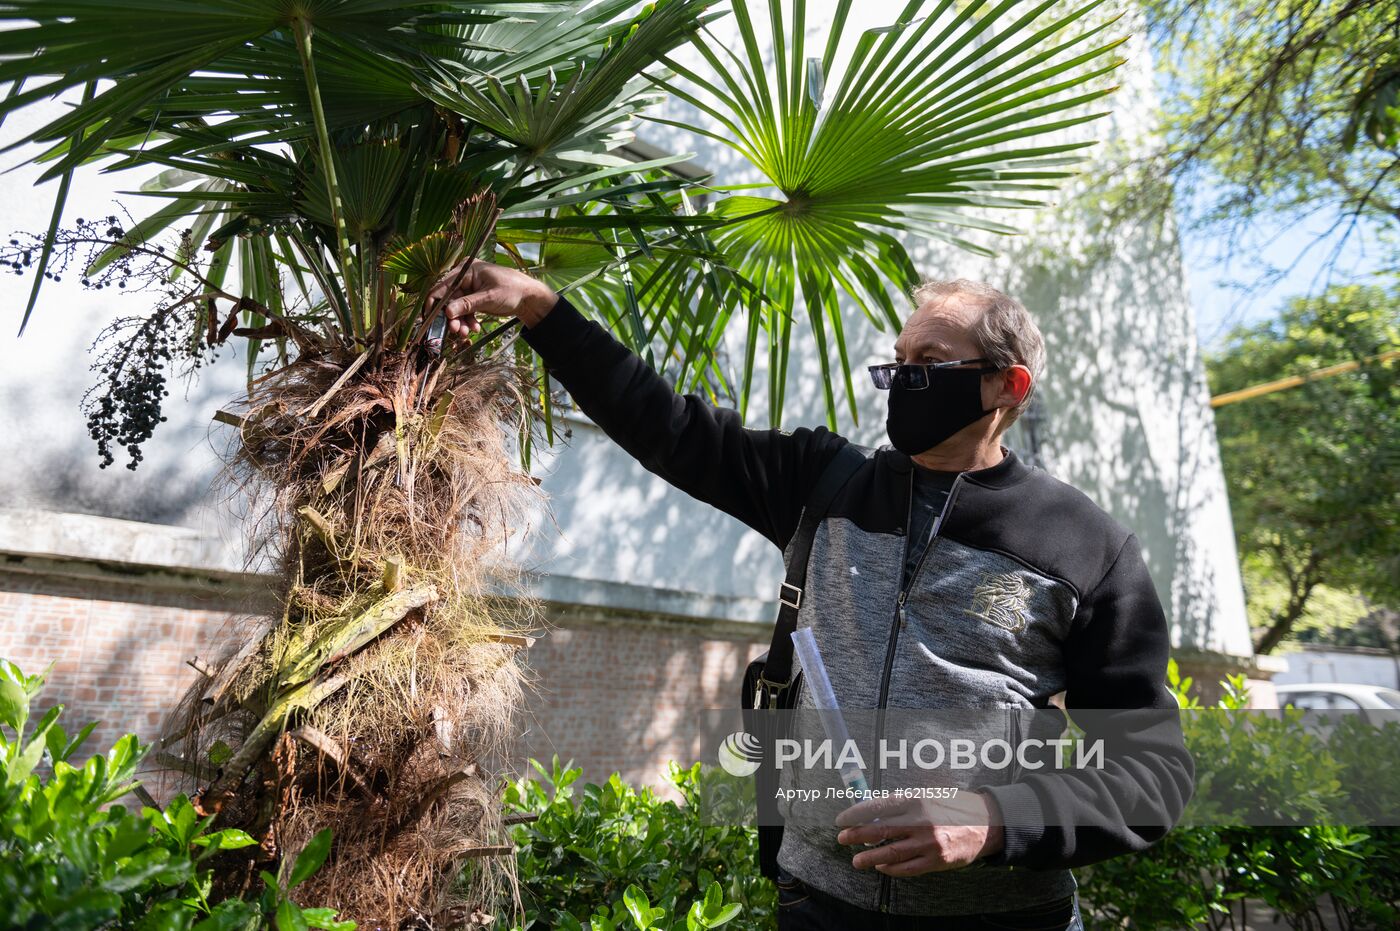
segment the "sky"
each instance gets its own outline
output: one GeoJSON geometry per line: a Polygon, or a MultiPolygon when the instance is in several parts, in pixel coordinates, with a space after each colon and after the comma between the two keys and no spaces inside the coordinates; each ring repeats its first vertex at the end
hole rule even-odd
{"type": "MultiPolygon", "coordinates": [[[[1319,293],[1327,284],[1327,259],[1338,237],[1315,243],[1339,218],[1334,213],[1295,223],[1259,222],[1250,243],[1236,245],[1234,256],[1228,254],[1229,244],[1218,230],[1182,229],[1181,240],[1188,290],[1194,311],[1199,342],[1206,348],[1219,347],[1233,326],[1258,322],[1276,315],[1290,298],[1319,293]],[[1281,277],[1261,283],[1262,269],[1268,266],[1287,270],[1281,277]]],[[[1373,236],[1359,229],[1346,245],[1333,272],[1333,282],[1360,280],[1382,267],[1384,252],[1373,236]]]]}
{"type": "MultiPolygon", "coordinates": [[[[1219,348],[1233,326],[1259,322],[1279,313],[1290,298],[1317,294],[1326,288],[1330,253],[1341,237],[1335,235],[1318,244],[1318,237],[1334,226],[1345,227],[1337,211],[1319,211],[1311,217],[1253,221],[1250,232],[1237,241],[1221,228],[1190,229],[1177,213],[1187,286],[1194,313],[1199,343],[1207,349],[1219,348]],[[1263,273],[1269,268],[1287,270],[1280,277],[1262,284],[1263,273]]],[[[1332,283],[1360,281],[1383,266],[1395,267],[1395,248],[1383,249],[1373,231],[1356,227],[1332,269],[1332,283]]],[[[1157,94],[1163,99],[1180,90],[1162,68],[1153,68],[1151,78],[1157,94]]],[[[1215,199],[1215,192],[1204,186],[1189,212],[1197,215],[1215,199]]],[[[1151,56],[1162,54],[1159,42],[1151,42],[1151,56]]]]}

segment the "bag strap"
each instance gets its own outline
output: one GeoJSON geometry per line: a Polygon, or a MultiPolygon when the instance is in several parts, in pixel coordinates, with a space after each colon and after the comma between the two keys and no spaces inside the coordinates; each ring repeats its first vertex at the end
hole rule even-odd
{"type": "Polygon", "coordinates": [[[867,459],[854,444],[848,443],[841,448],[825,468],[802,511],[798,527],[792,540],[792,549],[785,580],[780,587],[778,616],[760,682],[775,695],[790,685],[793,648],[791,636],[796,629],[810,553],[818,524],[824,517],[836,495],[867,459]]]}

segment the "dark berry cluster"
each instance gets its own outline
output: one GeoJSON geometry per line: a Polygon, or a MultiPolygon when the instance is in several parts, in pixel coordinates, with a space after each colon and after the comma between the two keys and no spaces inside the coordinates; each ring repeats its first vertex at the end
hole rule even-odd
{"type": "Polygon", "coordinates": [[[103,469],[112,464],[120,450],[129,454],[128,468],[135,469],[142,458],[141,448],[164,418],[161,404],[169,394],[168,377],[173,371],[194,372],[214,356],[209,340],[208,302],[198,281],[202,269],[191,229],[180,232],[174,249],[147,240],[135,229],[128,229],[117,215],[93,219],[78,218],[72,228],[59,229],[49,241],[44,235],[21,233],[0,248],[0,267],[21,275],[38,266],[46,241],[52,250],[43,272],[45,278],[59,282],[70,269],[81,275],[81,286],[94,292],[111,288],[150,295],[157,309],[147,316],[121,318],[105,329],[95,341],[97,383],[82,399],[90,437],[96,442],[103,469]]]}
{"type": "Polygon", "coordinates": [[[217,301],[237,300],[209,279],[214,253],[228,237],[266,236],[291,230],[286,221],[241,218],[227,224],[205,241],[196,241],[192,229],[171,232],[171,248],[146,238],[139,225],[114,215],[93,219],[78,218],[73,226],[48,234],[18,233],[0,248],[0,271],[8,269],[21,275],[42,265],[45,278],[61,282],[63,274],[75,274],[85,289],[100,291],[110,288],[143,294],[156,309],[147,316],[125,317],[109,325],[92,345],[97,358],[92,368],[99,378],[81,401],[90,434],[97,445],[103,469],[111,465],[122,450],[129,455],[128,468],[135,469],[142,459],[141,448],[163,420],[162,403],[171,393],[167,383],[172,373],[190,376],[215,359],[217,346],[225,341],[237,320],[232,314],[221,323],[217,301]]]}
{"type": "Polygon", "coordinates": [[[97,444],[103,469],[114,462],[113,447],[125,447],[130,457],[127,467],[134,470],[143,457],[140,446],[153,435],[156,424],[167,419],[161,412],[163,399],[169,392],[166,387],[164,366],[145,365],[133,368],[124,380],[112,380],[108,391],[103,393],[87,406],[89,434],[97,444]]]}
{"type": "Polygon", "coordinates": [[[45,242],[51,242],[51,252],[43,272],[44,279],[61,282],[65,274],[78,274],[83,287],[91,290],[118,289],[147,290],[163,286],[173,270],[196,265],[196,249],[189,229],[180,232],[176,249],[168,250],[164,245],[147,240],[135,229],[128,230],[119,216],[112,215],[93,219],[78,218],[73,227],[58,230],[50,241],[43,234],[19,233],[0,248],[0,268],[23,276],[40,260],[45,242]]]}
{"type": "Polygon", "coordinates": [[[103,347],[93,368],[99,381],[85,396],[82,403],[90,435],[97,445],[103,469],[114,463],[117,450],[124,449],[129,457],[127,467],[134,470],[143,458],[141,448],[151,437],[158,424],[167,420],[161,409],[165,398],[169,396],[168,375],[177,368],[191,374],[215,358],[215,351],[202,339],[196,304],[176,303],[145,318],[125,318],[112,324],[99,337],[93,348],[103,347]]]}

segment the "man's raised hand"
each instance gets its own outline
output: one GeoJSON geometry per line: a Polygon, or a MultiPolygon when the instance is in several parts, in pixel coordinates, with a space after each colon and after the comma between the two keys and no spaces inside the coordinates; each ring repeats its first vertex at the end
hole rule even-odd
{"type": "Polygon", "coordinates": [[[481,330],[478,314],[519,317],[526,327],[532,327],[546,316],[558,299],[558,295],[545,284],[518,270],[488,262],[472,260],[464,272],[461,264],[450,269],[428,294],[425,304],[425,312],[429,318],[441,310],[447,318],[449,332],[460,338],[481,330]]]}

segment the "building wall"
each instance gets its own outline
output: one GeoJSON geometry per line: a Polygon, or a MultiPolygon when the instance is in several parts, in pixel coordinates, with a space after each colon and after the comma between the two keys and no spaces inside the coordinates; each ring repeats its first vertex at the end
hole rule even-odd
{"type": "MultiPolygon", "coordinates": [[[[516,767],[532,756],[547,765],[554,755],[581,766],[588,781],[601,781],[617,771],[629,782],[661,785],[666,761],[712,763],[713,751],[687,723],[698,712],[736,704],[745,664],[767,646],[755,637],[744,638],[678,619],[668,622],[582,615],[565,608],[549,612],[555,629],[530,649],[532,684],[524,711],[516,767]]],[[[40,708],[64,704],[62,723],[70,735],[91,720],[99,723],[86,747],[88,753],[104,749],[125,733],[134,732],[146,743],[157,742],[167,716],[198,674],[186,661],[213,652],[234,612],[198,591],[173,592],[134,583],[0,572],[0,653],[30,675],[50,668],[40,708]]]]}
{"type": "Polygon", "coordinates": [[[165,716],[197,675],[186,662],[209,648],[210,637],[230,616],[195,592],[173,592],[125,582],[0,572],[0,654],[31,676],[51,666],[41,704],[45,708],[61,703],[66,707],[61,723],[70,734],[91,720],[100,722],[86,748],[91,752],[106,747],[126,732],[135,732],[148,742],[156,740],[165,716]]]}
{"type": "Polygon", "coordinates": [[[1382,650],[1361,648],[1331,649],[1309,646],[1304,647],[1277,655],[1287,663],[1287,669],[1275,674],[1272,681],[1279,685],[1287,684],[1336,682],[1374,685],[1400,690],[1400,657],[1382,650]]]}
{"type": "Polygon", "coordinates": [[[632,783],[663,785],[666,762],[714,764],[717,747],[694,722],[706,710],[737,706],[744,669],[749,661],[768,647],[758,630],[728,631],[695,621],[625,618],[564,609],[553,614],[559,628],[531,648],[530,659],[537,679],[528,704],[522,752],[547,764],[556,753],[563,762],[575,760],[589,781],[600,781],[615,771],[632,783]]]}
{"type": "MultiPolygon", "coordinates": [[[[64,704],[63,726],[71,734],[90,721],[100,722],[86,748],[93,753],[132,731],[148,744],[158,740],[168,714],[198,674],[187,661],[219,656],[231,635],[230,622],[265,599],[266,580],[205,558],[219,541],[175,528],[105,518],[0,509],[0,654],[30,675],[49,669],[40,707],[64,704]]],[[[756,601],[695,599],[682,592],[593,584],[565,586],[538,578],[536,592],[544,601],[544,633],[529,650],[531,677],[514,764],[523,771],[527,757],[576,763],[593,782],[617,772],[630,781],[663,785],[666,762],[712,761],[714,748],[692,724],[699,712],[736,705],[744,668],[766,645],[766,632],[756,619],[767,616],[770,606],[756,601]]]]}
{"type": "Polygon", "coordinates": [[[212,654],[220,632],[235,612],[258,607],[265,584],[224,561],[219,540],[188,529],[83,515],[0,508],[0,654],[30,675],[49,670],[42,705],[64,704],[63,726],[71,734],[90,721],[100,722],[87,749],[102,749],[126,732],[135,732],[149,743],[159,734],[165,717],[197,674],[187,661],[212,654]]]}

